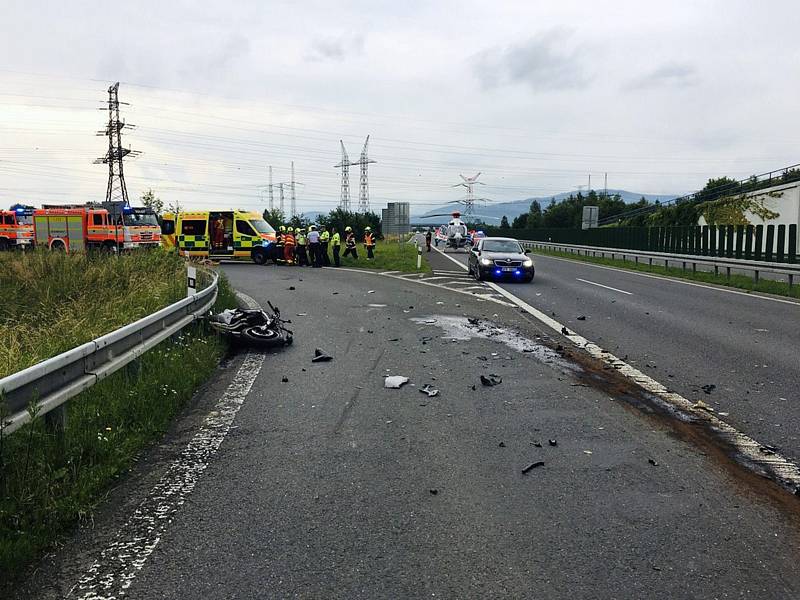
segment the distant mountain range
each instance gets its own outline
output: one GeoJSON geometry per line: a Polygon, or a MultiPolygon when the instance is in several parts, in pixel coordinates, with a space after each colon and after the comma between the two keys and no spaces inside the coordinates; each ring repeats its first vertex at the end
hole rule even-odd
{"type": "MultiPolygon", "coordinates": [[[[488,223],[500,222],[504,215],[510,221],[529,210],[530,205],[533,200],[538,200],[544,210],[553,198],[558,202],[572,195],[577,195],[578,191],[574,190],[550,196],[530,198],[515,201],[499,203],[475,203],[475,215],[488,223]]],[[[447,217],[429,215],[448,215],[460,207],[454,204],[446,204],[428,211],[422,214],[412,214],[411,223],[442,223],[447,217]]],[[[638,201],[643,197],[652,202],[658,200],[662,202],[676,198],[678,194],[659,195],[638,193],[625,190],[609,189],[608,194],[612,196],[617,194],[627,203],[633,203],[638,201]]]]}

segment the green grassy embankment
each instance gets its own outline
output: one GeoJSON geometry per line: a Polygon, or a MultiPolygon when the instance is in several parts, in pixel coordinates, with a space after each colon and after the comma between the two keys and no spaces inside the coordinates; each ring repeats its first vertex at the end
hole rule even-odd
{"type": "MultiPolygon", "coordinates": [[[[413,243],[408,243],[405,239],[400,241],[395,237],[378,241],[375,251],[375,259],[367,260],[367,254],[362,242],[357,245],[358,260],[354,260],[350,257],[342,257],[341,264],[345,267],[375,269],[385,271],[396,271],[414,273],[430,272],[431,268],[428,262],[423,248],[422,268],[417,270],[417,249],[413,243]]],[[[344,244],[340,253],[344,253],[344,244]]]]}
{"type": "Polygon", "coordinates": [[[787,281],[778,281],[761,278],[756,283],[750,275],[732,274],[729,279],[725,274],[716,275],[712,272],[697,271],[693,272],[688,261],[686,270],[676,267],[667,267],[656,265],[651,266],[645,262],[636,263],[619,259],[578,255],[566,252],[538,249],[533,249],[533,253],[602,265],[682,279],[736,288],[748,291],[759,292],[796,298],[800,298],[800,286],[796,283],[790,288],[787,281]]]}
{"type": "MultiPolygon", "coordinates": [[[[39,417],[11,435],[0,435],[0,581],[12,582],[25,574],[25,569],[78,523],[91,519],[95,507],[103,501],[114,482],[128,471],[143,448],[161,437],[178,411],[185,405],[199,385],[212,374],[225,350],[222,341],[198,325],[165,342],[68,403],[67,429],[62,437],[50,432],[39,417]]],[[[185,265],[174,255],[158,252],[124,255],[68,255],[38,251],[30,254],[0,253],[0,376],[7,375],[129,323],[179,299],[185,294],[185,265]]],[[[222,278],[217,309],[235,305],[234,294],[222,278]]]]}

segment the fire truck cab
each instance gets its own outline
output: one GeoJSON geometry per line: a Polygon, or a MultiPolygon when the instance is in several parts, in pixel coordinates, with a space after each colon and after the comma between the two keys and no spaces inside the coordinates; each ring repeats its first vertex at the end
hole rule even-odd
{"type": "Polygon", "coordinates": [[[32,209],[25,207],[12,207],[12,210],[0,210],[0,251],[11,249],[24,249],[33,245],[34,228],[32,222],[32,209]]]}

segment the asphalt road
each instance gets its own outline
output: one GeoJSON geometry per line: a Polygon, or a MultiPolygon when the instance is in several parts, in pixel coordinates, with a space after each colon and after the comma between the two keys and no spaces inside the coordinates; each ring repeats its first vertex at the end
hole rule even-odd
{"type": "MultiPolygon", "coordinates": [[[[532,255],[536,263],[536,277],[532,284],[501,284],[503,288],[547,314],[552,314],[570,329],[597,343],[690,400],[701,400],[713,407],[729,423],[757,440],[776,447],[793,460],[800,461],[800,302],[789,299],[756,296],[739,291],[682,282],[546,256],[532,255]],[[714,385],[708,394],[702,387],[714,385]]],[[[431,261],[435,268],[459,268],[450,260],[432,252],[431,261]]],[[[466,265],[466,254],[450,253],[449,257],[466,265]]]]}
{"type": "MultiPolygon", "coordinates": [[[[511,307],[463,292],[405,279],[340,270],[263,267],[241,264],[224,267],[234,286],[263,303],[270,299],[294,320],[295,345],[265,355],[250,372],[255,376],[218,451],[204,454],[197,480],[170,512],[161,505],[162,523],[129,532],[125,519],[149,511],[150,483],[180,457],[180,449],[200,426],[206,413],[216,418],[216,401],[253,357],[233,359],[204,392],[160,447],[143,458],[143,466],[120,487],[90,529],[84,530],[42,566],[20,597],[231,598],[788,598],[800,598],[800,537],[795,518],[696,447],[678,439],[667,426],[582,383],[579,367],[542,346],[559,342],[511,307]],[[409,376],[411,382],[399,390],[382,387],[385,374],[409,376]],[[90,572],[92,581],[109,583],[105,594],[75,585],[90,572]],[[330,363],[311,363],[315,347],[334,356],[330,363]],[[500,375],[500,385],[484,387],[480,375],[500,375]],[[139,552],[126,536],[141,537],[150,554],[139,552]],[[424,384],[433,384],[441,393],[431,398],[419,391],[424,384]],[[124,576],[108,564],[129,563],[124,576]],[[524,466],[544,462],[523,475],[524,466]],[[481,318],[476,328],[466,318],[481,318]]],[[[545,266],[530,291],[547,290],[545,266]]],[[[592,324],[601,320],[583,304],[592,324]]]]}

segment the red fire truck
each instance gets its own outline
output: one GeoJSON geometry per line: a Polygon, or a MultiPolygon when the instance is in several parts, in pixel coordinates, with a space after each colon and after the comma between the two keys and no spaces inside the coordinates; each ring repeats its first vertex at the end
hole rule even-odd
{"type": "Polygon", "coordinates": [[[34,229],[32,219],[33,209],[30,207],[25,207],[20,205],[12,206],[10,210],[0,210],[0,251],[10,249],[24,249],[33,245],[34,229]]]}
{"type": "Polygon", "coordinates": [[[111,250],[119,250],[146,247],[156,247],[160,245],[160,229],[153,213],[148,209],[143,209],[110,205],[89,204],[85,205],[57,206],[50,205],[35,211],[33,217],[35,245],[70,252],[95,248],[111,250]]]}

